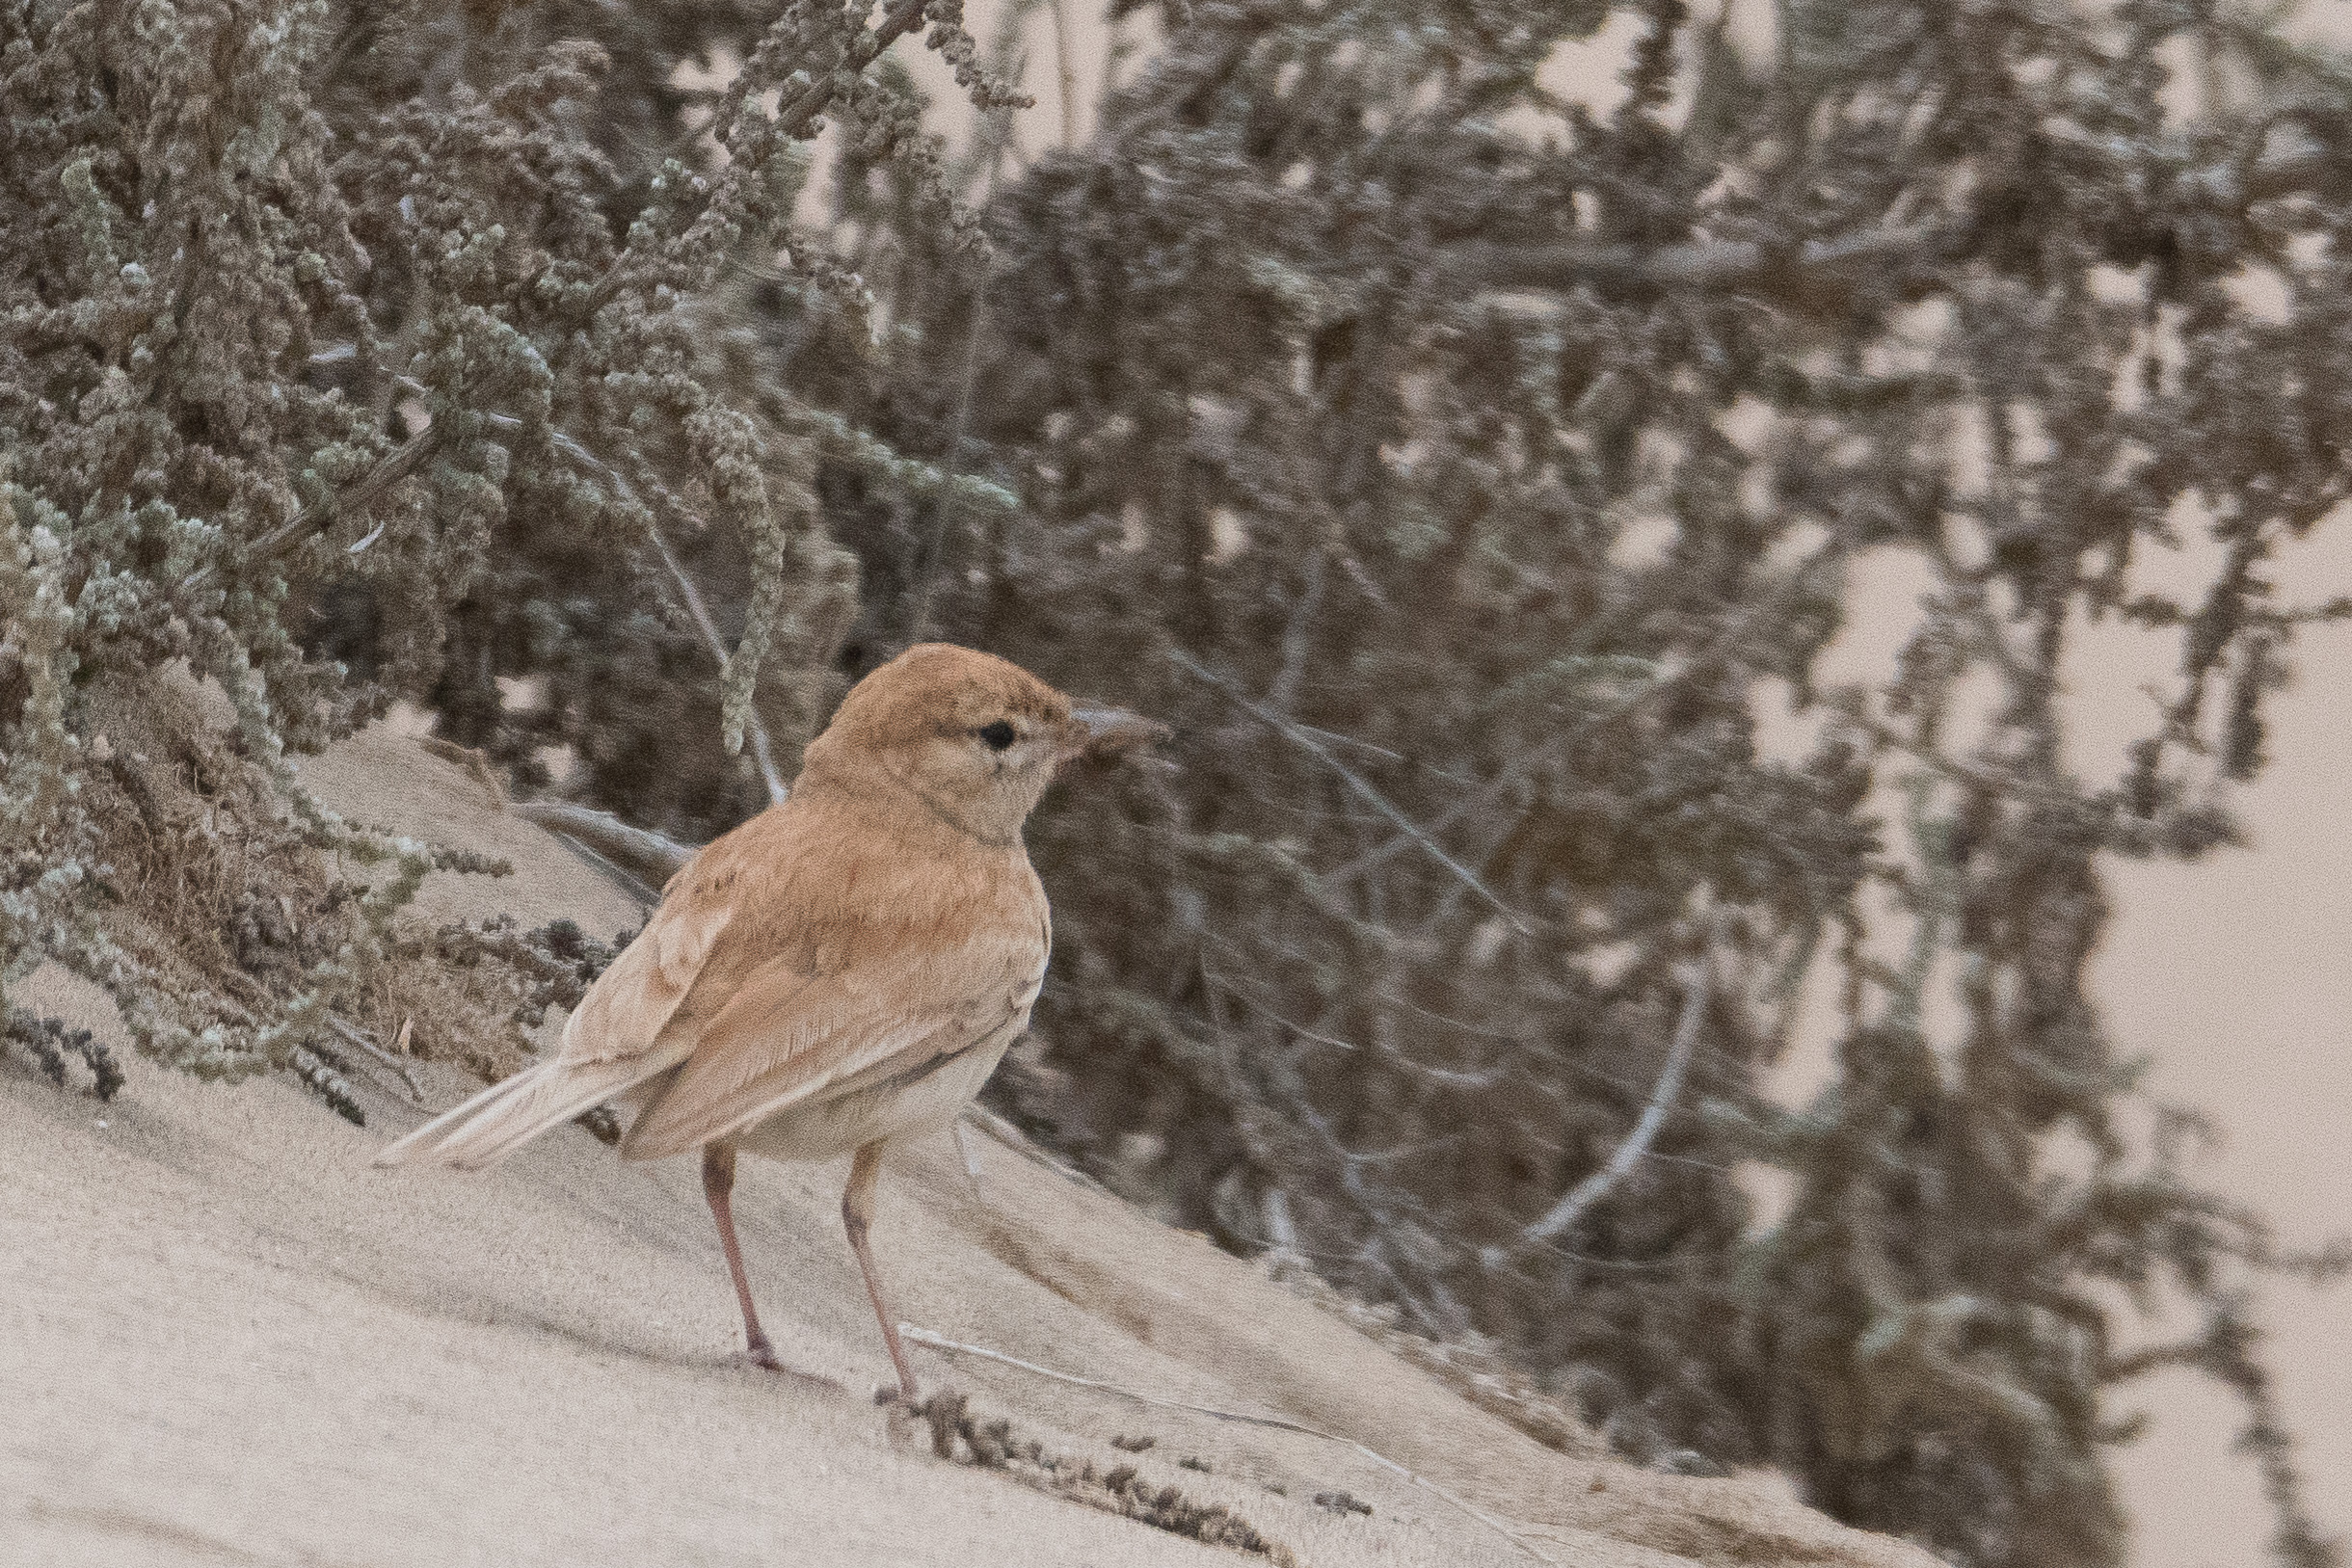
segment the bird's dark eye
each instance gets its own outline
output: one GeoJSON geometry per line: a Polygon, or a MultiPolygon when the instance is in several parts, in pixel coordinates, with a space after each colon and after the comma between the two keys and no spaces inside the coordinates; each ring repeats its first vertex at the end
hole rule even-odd
{"type": "Polygon", "coordinates": [[[976,731],[977,737],[993,750],[1000,752],[1007,750],[1016,740],[1015,728],[1007,721],[998,720],[984,726],[976,731]]]}

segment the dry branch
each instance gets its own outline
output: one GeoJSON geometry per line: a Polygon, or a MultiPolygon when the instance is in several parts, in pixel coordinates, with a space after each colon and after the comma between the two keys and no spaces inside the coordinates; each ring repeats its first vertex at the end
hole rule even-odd
{"type": "Polygon", "coordinates": [[[561,836],[569,837],[644,884],[653,900],[658,901],[658,890],[694,856],[695,849],[647,830],[631,827],[611,813],[570,803],[548,801],[524,801],[510,806],[511,812],[561,836]]]}
{"type": "Polygon", "coordinates": [[[1711,993],[1711,970],[1704,955],[1688,966],[1684,975],[1685,1002],[1664,1066],[1641,1119],[1606,1163],[1589,1175],[1510,1242],[1482,1248],[1481,1262],[1489,1271],[1501,1267],[1517,1254],[1566,1233],[1596,1204],[1609,1193],[1646,1154],[1681,1093],[1711,993]]]}
{"type": "Polygon", "coordinates": [[[1524,935],[1534,929],[1533,922],[1494,892],[1475,872],[1457,860],[1386,796],[1340,759],[1313,734],[1252,699],[1232,682],[1177,650],[1168,650],[1166,656],[1173,664],[1217,690],[1220,694],[1324,764],[1366,803],[1507,920],[1514,930],[1524,935]]]}

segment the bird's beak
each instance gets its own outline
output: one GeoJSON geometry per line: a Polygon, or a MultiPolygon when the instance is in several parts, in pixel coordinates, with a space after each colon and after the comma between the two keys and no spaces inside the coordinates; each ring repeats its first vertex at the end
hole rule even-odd
{"type": "Polygon", "coordinates": [[[1073,708],[1065,730],[1065,738],[1059,756],[1064,762],[1080,759],[1106,761],[1124,757],[1170,738],[1171,731],[1161,723],[1123,710],[1081,704],[1073,708]]]}

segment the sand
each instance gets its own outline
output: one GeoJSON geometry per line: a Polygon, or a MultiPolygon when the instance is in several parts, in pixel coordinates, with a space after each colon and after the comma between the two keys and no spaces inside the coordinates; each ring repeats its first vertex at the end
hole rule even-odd
{"type": "MultiPolygon", "coordinates": [[[[838,1223],[839,1168],[743,1163],[736,1211],[769,1333],[801,1378],[762,1373],[735,1355],[740,1328],[691,1161],[627,1167],[580,1129],[563,1129],[489,1174],[374,1170],[369,1156],[426,1115],[388,1085],[366,1091],[367,1128],[350,1126],[291,1083],[209,1086],[129,1059],[130,1083],[111,1105],[62,1093],[17,1064],[0,1065],[0,1564],[165,1565],[627,1564],[1106,1565],[1263,1561],[1039,1491],[1003,1473],[942,1460],[871,1402],[889,1369],[838,1223]]],[[[1180,1401],[1280,1415],[1367,1445],[1506,1524],[1500,1532],[1344,1445],[1152,1408],[988,1363],[915,1350],[927,1388],[955,1388],[1049,1451],[1225,1505],[1305,1566],[1560,1563],[1594,1568],[1794,1563],[1928,1568],[1924,1553],[1837,1526],[1796,1503],[1778,1477],[1682,1478],[1540,1446],[1264,1272],[1057,1171],[1016,1142],[977,1135],[977,1191],[946,1138],[886,1174],[876,1244],[907,1319],[948,1337],[1180,1401]],[[1370,1516],[1318,1506],[1315,1494],[1343,1490],[1373,1506],[1370,1516]]],[[[311,786],[346,814],[513,860],[514,878],[434,877],[424,900],[436,918],[509,911],[533,924],[566,914],[600,935],[635,923],[636,907],[613,883],[388,725],[307,764],[311,786]]],[[[50,970],[27,999],[126,1043],[96,992],[50,970]]],[[[472,1085],[432,1067],[420,1078],[433,1109],[455,1103],[472,1085]]]]}

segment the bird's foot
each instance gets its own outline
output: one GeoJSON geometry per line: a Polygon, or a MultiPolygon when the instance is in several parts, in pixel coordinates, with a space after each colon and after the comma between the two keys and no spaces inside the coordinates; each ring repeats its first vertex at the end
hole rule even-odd
{"type": "Polygon", "coordinates": [[[845,1392],[842,1384],[831,1378],[788,1365],[775,1352],[771,1343],[762,1338],[749,1345],[743,1357],[753,1367],[815,1390],[820,1390],[838,1395],[845,1392]]]}

